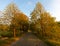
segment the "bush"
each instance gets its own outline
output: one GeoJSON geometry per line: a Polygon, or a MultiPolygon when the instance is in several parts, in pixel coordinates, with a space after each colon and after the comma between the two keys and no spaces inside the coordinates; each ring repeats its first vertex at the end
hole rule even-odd
{"type": "Polygon", "coordinates": [[[13,33],[10,31],[1,31],[0,34],[0,36],[5,37],[13,37],[13,33]]]}

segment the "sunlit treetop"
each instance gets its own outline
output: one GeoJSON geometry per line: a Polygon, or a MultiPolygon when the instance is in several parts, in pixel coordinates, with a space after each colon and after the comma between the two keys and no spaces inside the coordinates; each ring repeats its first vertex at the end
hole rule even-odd
{"type": "Polygon", "coordinates": [[[6,7],[7,8],[3,11],[12,13],[15,12],[21,12],[18,7],[15,3],[11,3],[6,7]]]}
{"type": "Polygon", "coordinates": [[[43,6],[39,1],[36,5],[36,6],[34,10],[40,13],[46,12],[45,11],[45,10],[43,6]]]}

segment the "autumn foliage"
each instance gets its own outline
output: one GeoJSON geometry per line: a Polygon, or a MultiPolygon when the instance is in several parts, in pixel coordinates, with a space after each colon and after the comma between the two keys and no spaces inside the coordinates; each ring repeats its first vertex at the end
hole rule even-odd
{"type": "MultiPolygon", "coordinates": [[[[17,7],[14,3],[9,4],[6,8],[3,13],[4,14],[4,17],[2,18],[2,23],[0,23],[0,30],[2,32],[3,31],[4,32],[4,31],[7,31],[7,32],[5,32],[7,36],[9,34],[9,36],[11,36],[10,34],[12,34],[14,37],[17,37],[17,34],[21,35],[21,33],[25,33],[28,32],[29,29],[31,31],[31,33],[35,34],[37,37],[45,41],[48,41],[48,42],[55,41],[55,42],[57,41],[60,42],[59,38],[60,39],[60,36],[59,36],[60,35],[60,22],[55,21],[55,17],[52,17],[51,14],[44,9],[44,7],[42,6],[42,4],[40,4],[39,2],[36,4],[36,6],[33,11],[31,12],[30,18],[28,17],[22,12],[17,7]],[[9,32],[7,33],[7,32],[9,32]],[[10,33],[9,33],[10,32],[10,33]]],[[[0,32],[0,36],[2,36],[0,32]]],[[[0,21],[1,22],[1,21],[0,21]]],[[[54,45],[55,45],[55,44],[54,45]]]]}

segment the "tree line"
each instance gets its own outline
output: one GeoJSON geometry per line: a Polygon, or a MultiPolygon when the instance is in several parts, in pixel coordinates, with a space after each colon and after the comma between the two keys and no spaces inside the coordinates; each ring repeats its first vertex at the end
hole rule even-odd
{"type": "Polygon", "coordinates": [[[59,34],[60,36],[60,22],[55,21],[55,17],[52,17],[50,13],[46,11],[40,2],[39,1],[36,5],[36,6],[32,12],[31,11],[30,18],[25,15],[24,13],[19,10],[17,6],[13,3],[9,4],[6,8],[5,10],[4,8],[3,16],[4,14],[2,21],[0,21],[0,36],[8,36],[9,37],[14,36],[15,37],[21,34],[22,33],[28,32],[29,29],[30,31],[31,32],[36,35],[40,38],[47,39],[56,39],[60,38],[59,34]]]}

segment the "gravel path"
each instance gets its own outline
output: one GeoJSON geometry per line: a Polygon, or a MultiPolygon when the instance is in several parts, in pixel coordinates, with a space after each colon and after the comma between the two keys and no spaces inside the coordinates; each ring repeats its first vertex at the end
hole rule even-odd
{"type": "Polygon", "coordinates": [[[11,44],[13,45],[10,46],[47,46],[44,42],[39,39],[34,35],[31,33],[27,33],[23,35],[17,42],[11,44]]]}

